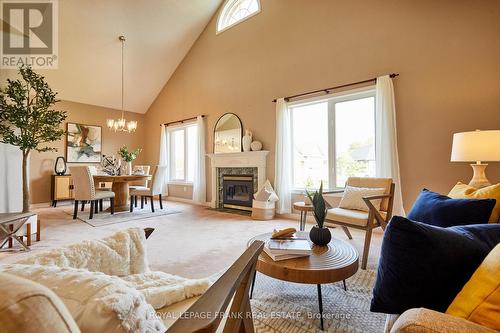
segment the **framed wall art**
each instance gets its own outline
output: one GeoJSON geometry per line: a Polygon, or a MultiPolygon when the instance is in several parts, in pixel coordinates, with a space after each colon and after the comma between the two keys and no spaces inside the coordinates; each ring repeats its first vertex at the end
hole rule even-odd
{"type": "Polygon", "coordinates": [[[100,163],[102,155],[102,128],[99,126],[74,123],[67,122],[66,145],[66,159],[68,163],[100,163]]]}

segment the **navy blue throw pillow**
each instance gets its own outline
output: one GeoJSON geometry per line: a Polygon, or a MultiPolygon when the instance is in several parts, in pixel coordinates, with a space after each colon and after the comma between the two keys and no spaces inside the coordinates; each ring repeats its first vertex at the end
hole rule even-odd
{"type": "Polygon", "coordinates": [[[500,224],[481,224],[443,228],[412,221],[402,217],[394,216],[386,228],[383,240],[376,282],[371,303],[371,311],[393,314],[400,314],[411,308],[423,307],[444,312],[492,248],[500,242],[500,224]]]}
{"type": "Polygon", "coordinates": [[[496,199],[453,199],[447,196],[423,189],[420,193],[408,215],[408,219],[421,222],[432,225],[443,227],[448,227],[458,225],[464,225],[488,223],[491,213],[496,203],[496,199]]]}

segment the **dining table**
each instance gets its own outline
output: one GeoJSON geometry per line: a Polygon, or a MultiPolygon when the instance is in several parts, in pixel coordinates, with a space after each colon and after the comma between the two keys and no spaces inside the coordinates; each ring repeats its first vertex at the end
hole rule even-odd
{"type": "Polygon", "coordinates": [[[112,182],[112,190],[115,194],[115,198],[114,207],[115,212],[124,211],[129,211],[130,207],[128,206],[129,198],[129,183],[134,181],[149,180],[151,179],[151,175],[93,175],[94,182],[112,182]]]}

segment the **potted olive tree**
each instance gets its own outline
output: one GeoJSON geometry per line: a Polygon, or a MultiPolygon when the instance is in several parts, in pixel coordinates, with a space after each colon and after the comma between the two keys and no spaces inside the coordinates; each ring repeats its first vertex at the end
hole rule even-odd
{"type": "Polygon", "coordinates": [[[23,212],[28,212],[30,201],[28,166],[30,152],[34,150],[40,152],[57,151],[57,149],[47,146],[48,143],[59,140],[64,134],[64,130],[60,128],[60,124],[66,119],[67,115],[65,111],[57,111],[52,108],[59,100],[46,82],[44,77],[34,72],[30,66],[24,66],[19,69],[20,78],[15,80],[7,79],[7,84],[5,88],[0,88],[0,142],[16,146],[22,151],[22,177],[23,199],[23,212]]]}
{"type": "Polygon", "coordinates": [[[314,244],[322,246],[328,244],[331,239],[331,235],[330,230],[326,227],[324,227],[324,220],[325,220],[328,208],[326,203],[323,197],[323,183],[321,182],[319,190],[312,195],[307,191],[306,192],[308,197],[312,204],[314,209],[313,214],[317,224],[311,228],[309,236],[311,240],[314,244]]]}

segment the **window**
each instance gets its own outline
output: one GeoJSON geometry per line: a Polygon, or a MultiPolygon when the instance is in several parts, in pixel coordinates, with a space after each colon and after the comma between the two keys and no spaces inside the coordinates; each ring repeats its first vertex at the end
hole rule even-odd
{"type": "Polygon", "coordinates": [[[322,180],[326,189],[344,187],[347,178],[352,176],[367,177],[375,176],[375,94],[374,89],[355,92],[346,92],[327,99],[296,102],[290,105],[291,110],[293,151],[293,185],[295,189],[318,188],[322,180]]]}
{"type": "Polygon", "coordinates": [[[227,0],[224,4],[218,18],[217,27],[217,34],[259,13],[260,11],[260,4],[259,0],[227,0]]]}
{"type": "Polygon", "coordinates": [[[181,182],[186,183],[193,182],[194,178],[196,151],[196,147],[198,136],[198,130],[195,124],[168,129],[170,154],[169,159],[170,177],[169,181],[174,182],[181,182]]]}

